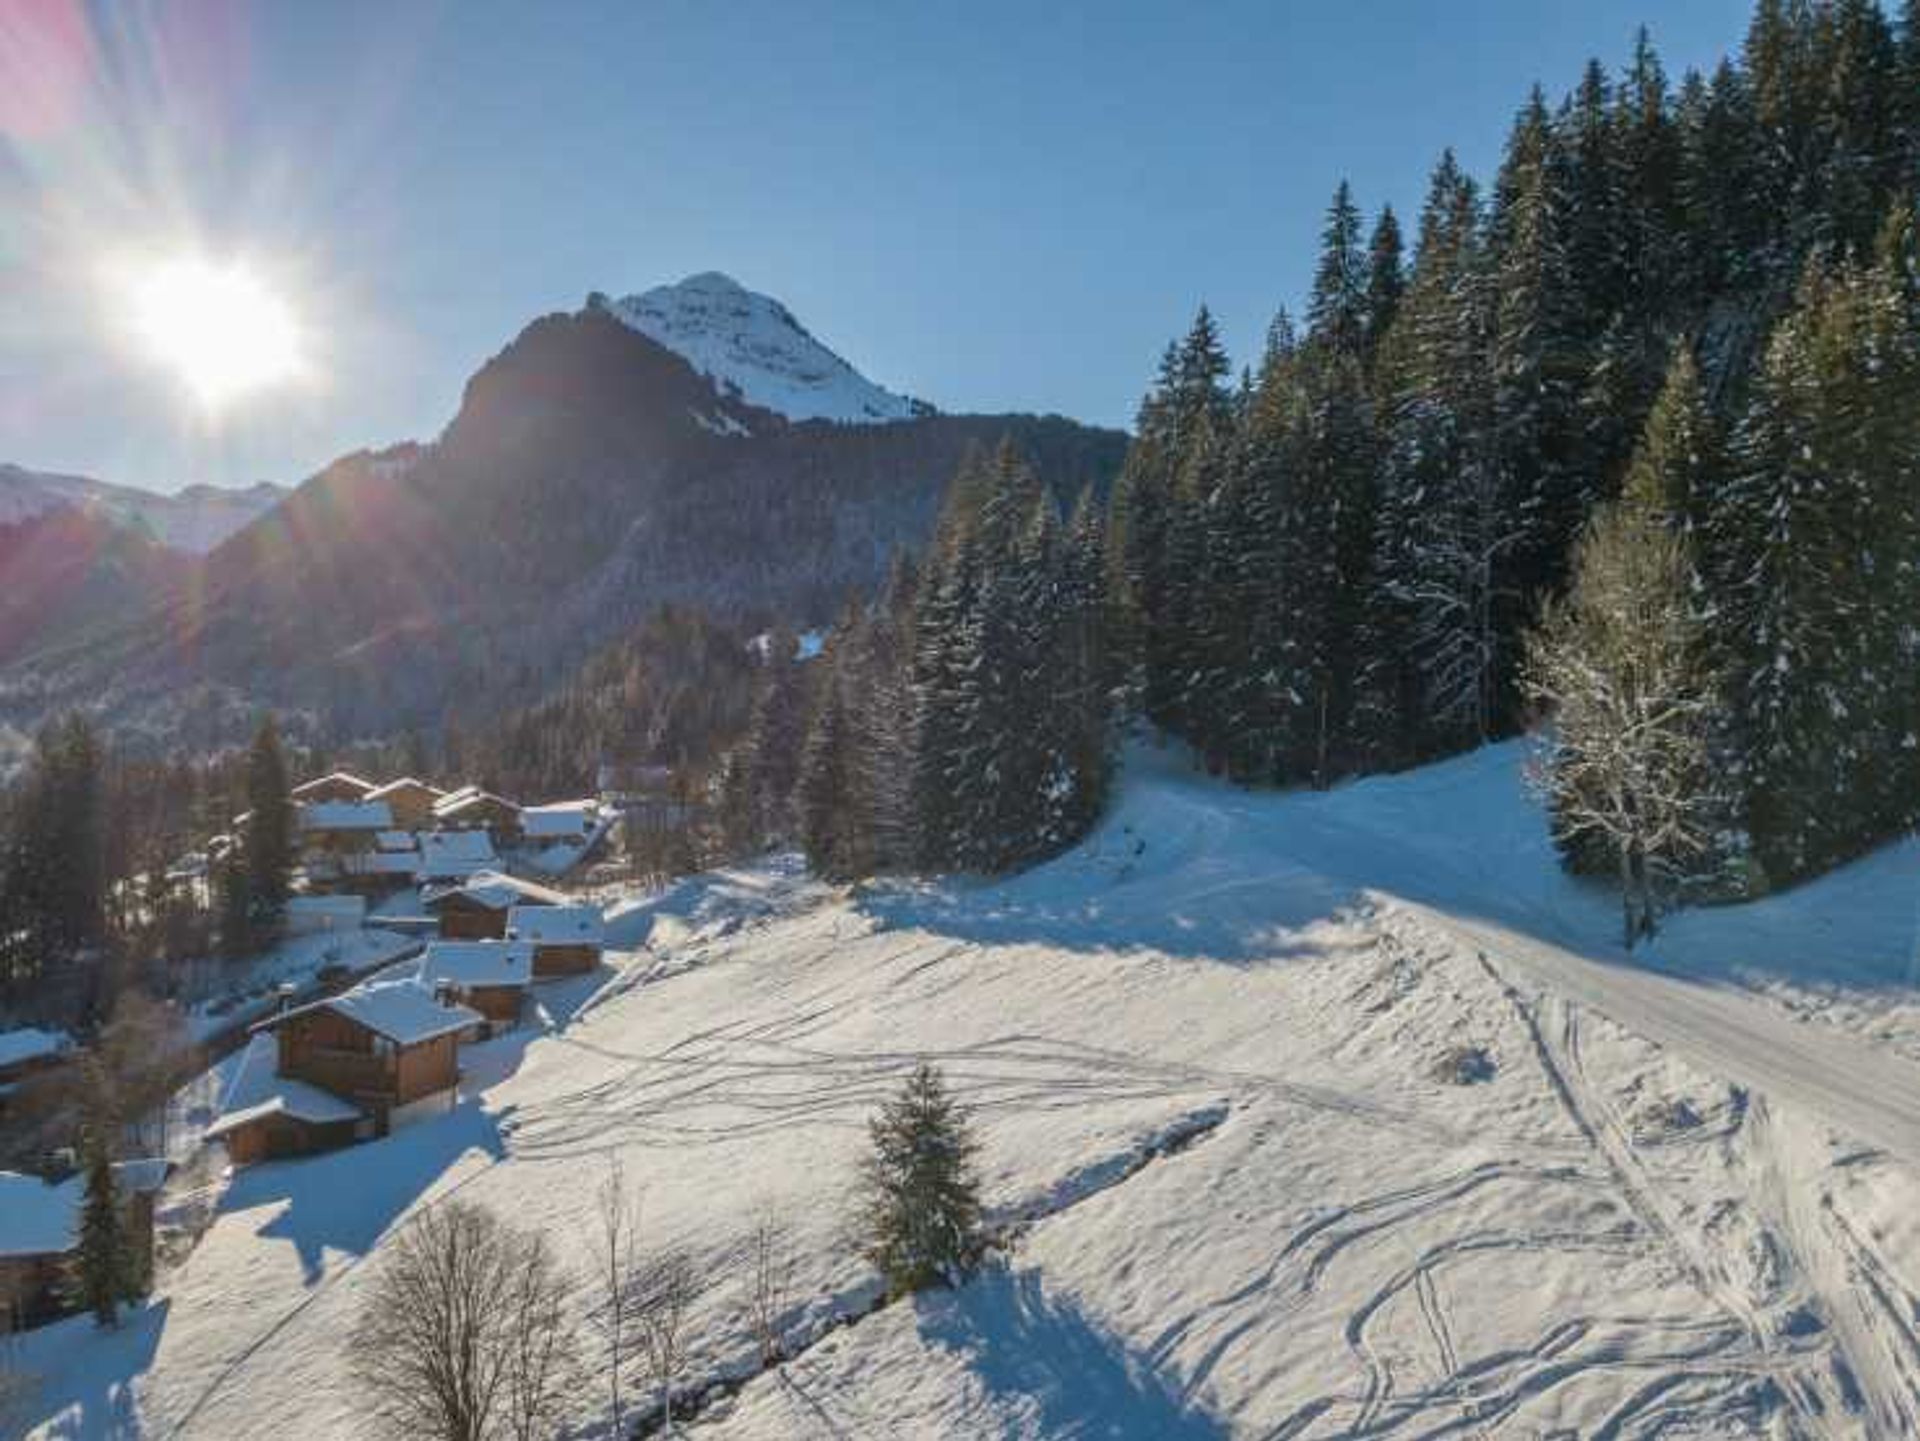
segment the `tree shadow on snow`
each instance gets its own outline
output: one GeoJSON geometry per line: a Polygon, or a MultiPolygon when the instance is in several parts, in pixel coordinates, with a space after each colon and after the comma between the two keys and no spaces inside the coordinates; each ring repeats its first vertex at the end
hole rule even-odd
{"type": "Polygon", "coordinates": [[[44,1422],[43,1436],[64,1441],[88,1441],[141,1434],[141,1425],[130,1383],[151,1367],[171,1304],[165,1299],[124,1312],[118,1328],[97,1330],[91,1316],[73,1317],[21,1336],[18,1363],[30,1386],[22,1411],[24,1419],[44,1422]]]}
{"type": "Polygon", "coordinates": [[[504,1118],[469,1099],[443,1115],[416,1120],[388,1136],[319,1155],[264,1162],[237,1171],[222,1200],[221,1212],[231,1214],[266,1208],[273,1213],[256,1231],[261,1238],[287,1240],[298,1253],[305,1282],[310,1286],[322,1278],[327,1252],[366,1255],[392,1223],[464,1156],[475,1150],[496,1161],[506,1154],[500,1126],[504,1118]]]}
{"type": "Polygon", "coordinates": [[[1226,1433],[1210,1416],[1179,1403],[1150,1368],[1070,1306],[1046,1296],[1039,1272],[1011,1273],[995,1266],[956,1291],[927,1293],[916,1300],[917,1324],[923,1342],[961,1354],[990,1397],[1030,1412],[1039,1431],[1050,1436],[1177,1441],[1217,1441],[1226,1433]]]}

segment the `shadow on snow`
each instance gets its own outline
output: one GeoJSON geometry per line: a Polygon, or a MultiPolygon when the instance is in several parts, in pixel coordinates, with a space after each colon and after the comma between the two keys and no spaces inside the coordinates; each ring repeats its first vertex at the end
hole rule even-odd
{"type": "Polygon", "coordinates": [[[991,1398],[1030,1411],[1036,1431],[1049,1436],[1179,1441],[1218,1441],[1226,1432],[1203,1412],[1182,1405],[1147,1364],[1128,1354],[1115,1339],[1094,1327],[1076,1308],[1046,1295],[1039,1272],[1012,1273],[993,1267],[956,1292],[930,1292],[915,1300],[918,1330],[924,1343],[960,1354],[991,1398]]]}

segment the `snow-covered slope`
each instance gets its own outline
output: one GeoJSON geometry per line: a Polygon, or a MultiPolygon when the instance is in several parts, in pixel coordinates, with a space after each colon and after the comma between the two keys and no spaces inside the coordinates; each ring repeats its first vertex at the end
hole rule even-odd
{"type": "Polygon", "coordinates": [[[202,555],[273,506],[287,493],[281,488],[264,482],[242,490],[199,484],[168,495],[66,474],[32,471],[10,464],[0,464],[0,525],[15,524],[61,506],[94,507],[146,531],[166,547],[202,555]]]}
{"type": "Polygon", "coordinates": [[[753,404],[795,420],[823,419],[846,423],[875,423],[910,419],[930,412],[925,403],[892,392],[869,380],[812,335],[778,300],[747,289],[725,274],[708,272],[606,304],[612,314],[663,346],[678,353],[696,369],[753,404]]]}
{"type": "MultiPolygon", "coordinates": [[[[691,1246],[712,1283],[693,1315],[689,1379],[714,1389],[695,1435],[731,1438],[1326,1438],[1350,1436],[1889,1437],[1920,1432],[1920,1069],[1894,1052],[1920,1032],[1897,916],[1913,911],[1911,844],[1764,904],[1682,916],[1648,957],[1617,952],[1610,901],[1559,876],[1541,816],[1522,796],[1519,746],[1319,795],[1256,796],[1197,780],[1165,756],[1136,755],[1112,816],[1084,846],[1010,881],[828,889],[785,860],[700,878],[612,909],[613,975],[546,996],[549,1034],[522,1032],[464,1053],[469,1095],[454,1112],[334,1156],[254,1167],[233,1180],[201,1245],[117,1334],[70,1321],[27,1340],[38,1436],[360,1435],[363,1419],[345,1375],[354,1320],[385,1247],[422,1210],[459,1196],[548,1237],[583,1277],[593,1242],[596,1184],[613,1157],[643,1190],[645,1244],[691,1246]],[[937,1061],[976,1118],[988,1211],[1004,1249],[964,1288],[882,1306],[844,1226],[865,1118],[919,1056],[937,1061]],[[756,1376],[743,1255],[757,1215],[783,1218],[794,1269],[780,1320],[791,1361],[756,1376]]],[[[570,1435],[606,1435],[603,1354],[585,1344],[570,1435]]],[[[650,1396],[636,1364],[628,1404],[650,1396]]]]}

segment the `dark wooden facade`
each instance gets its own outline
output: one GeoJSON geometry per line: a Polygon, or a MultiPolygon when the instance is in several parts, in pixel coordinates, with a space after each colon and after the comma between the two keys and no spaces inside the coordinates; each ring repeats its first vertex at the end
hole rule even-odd
{"type": "Polygon", "coordinates": [[[318,1123],[274,1113],[232,1128],[222,1138],[230,1160],[237,1166],[262,1160],[311,1154],[345,1146],[355,1139],[358,1122],[353,1119],[318,1123]]]}
{"type": "Polygon", "coordinates": [[[391,1110],[452,1088],[458,1080],[458,1035],[449,1033],[410,1045],[398,1045],[350,1017],[324,1006],[290,1016],[277,1027],[279,1073],[329,1090],[370,1112],[382,1134],[391,1110]]]}
{"type": "Polygon", "coordinates": [[[590,971],[600,963],[602,948],[597,945],[578,943],[534,943],[532,970],[537,979],[580,974],[590,971]]]}
{"type": "Polygon", "coordinates": [[[504,939],[508,914],[507,907],[496,908],[485,905],[471,896],[456,891],[447,894],[429,903],[428,907],[437,917],[439,935],[445,940],[473,940],[504,939]]]}

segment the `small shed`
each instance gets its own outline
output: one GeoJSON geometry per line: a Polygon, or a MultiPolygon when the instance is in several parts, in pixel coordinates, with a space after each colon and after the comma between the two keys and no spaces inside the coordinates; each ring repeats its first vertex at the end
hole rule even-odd
{"type": "Polygon", "coordinates": [[[426,909],[437,921],[440,936],[445,939],[506,939],[508,913],[516,907],[558,906],[568,904],[570,898],[563,892],[496,871],[482,871],[463,883],[427,893],[422,900],[426,909]]]}
{"type": "Polygon", "coordinates": [[[467,1005],[498,1026],[512,1026],[518,1022],[529,986],[534,978],[534,950],[531,944],[506,940],[442,941],[428,943],[418,974],[423,985],[435,995],[467,1005]]]}
{"type": "Polygon", "coordinates": [[[539,979],[588,972],[600,963],[604,948],[604,918],[598,906],[576,903],[555,905],[516,906],[508,913],[506,934],[509,940],[528,943],[532,950],[533,975],[539,979]]]}

